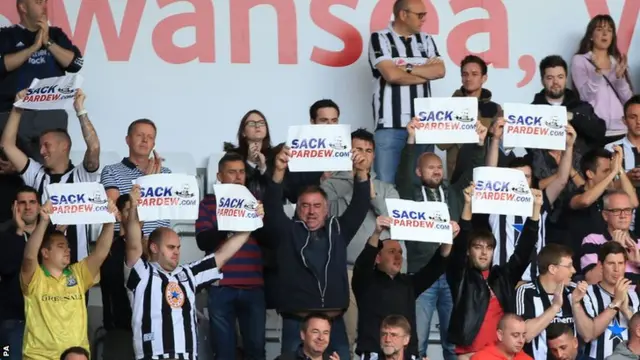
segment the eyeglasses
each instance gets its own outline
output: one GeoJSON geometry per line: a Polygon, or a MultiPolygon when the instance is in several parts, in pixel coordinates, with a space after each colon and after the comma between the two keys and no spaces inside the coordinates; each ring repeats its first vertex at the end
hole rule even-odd
{"type": "Polygon", "coordinates": [[[572,263],[570,264],[566,264],[568,265],[562,264],[554,264],[557,266],[563,267],[568,269],[570,270],[574,268],[572,263]]]}
{"type": "Polygon", "coordinates": [[[606,209],[604,210],[615,216],[619,216],[623,214],[626,215],[631,215],[633,211],[633,209],[631,208],[625,208],[623,209],[606,209]]]}
{"type": "Polygon", "coordinates": [[[408,9],[403,9],[404,11],[415,15],[421,20],[427,15],[427,12],[419,12],[421,13],[414,12],[408,9]]]}
{"type": "Polygon", "coordinates": [[[264,121],[247,121],[245,124],[245,126],[250,127],[264,127],[266,126],[266,122],[264,121]]]}

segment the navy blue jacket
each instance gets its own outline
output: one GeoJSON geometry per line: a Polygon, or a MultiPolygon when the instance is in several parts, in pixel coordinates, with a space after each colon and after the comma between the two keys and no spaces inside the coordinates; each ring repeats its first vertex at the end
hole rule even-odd
{"type": "Polygon", "coordinates": [[[264,224],[269,235],[277,239],[277,252],[279,297],[277,307],[278,311],[285,314],[293,314],[310,310],[333,309],[346,309],[349,305],[349,285],[347,275],[347,247],[366,217],[370,203],[370,183],[368,179],[362,182],[355,181],[352,200],[342,216],[327,218],[324,228],[317,231],[326,233],[329,243],[327,260],[321,282],[308,266],[303,250],[309,241],[310,233],[305,224],[296,218],[291,219],[285,214],[282,203],[283,193],[283,185],[268,179],[268,186],[263,198],[265,213],[264,224]]]}
{"type": "Polygon", "coordinates": [[[37,32],[33,32],[20,25],[14,25],[0,29],[0,112],[10,111],[17,92],[29,87],[34,78],[40,79],[63,76],[68,72],[75,73],[81,70],[83,63],[83,59],[80,51],[59,27],[49,27],[49,37],[52,42],[65,49],[72,51],[75,55],[73,60],[68,67],[64,68],[58,63],[49,50],[44,47],[32,54],[30,58],[18,68],[10,72],[7,71],[3,57],[10,54],[16,53],[32,46],[35,42],[37,32]]]}

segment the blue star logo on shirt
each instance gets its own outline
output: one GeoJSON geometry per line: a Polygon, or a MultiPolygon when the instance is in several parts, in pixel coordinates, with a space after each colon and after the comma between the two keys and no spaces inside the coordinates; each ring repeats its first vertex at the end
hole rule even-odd
{"type": "Polygon", "coordinates": [[[609,340],[616,338],[621,339],[619,340],[624,341],[623,337],[623,333],[628,329],[624,327],[621,327],[617,318],[614,318],[611,325],[610,324],[607,328],[611,333],[609,340]]]}
{"type": "Polygon", "coordinates": [[[171,293],[171,297],[174,299],[178,299],[180,295],[180,294],[177,293],[179,292],[174,291],[171,293]]]}
{"type": "Polygon", "coordinates": [[[524,224],[512,224],[513,229],[517,231],[518,233],[522,233],[523,228],[524,224]]]}

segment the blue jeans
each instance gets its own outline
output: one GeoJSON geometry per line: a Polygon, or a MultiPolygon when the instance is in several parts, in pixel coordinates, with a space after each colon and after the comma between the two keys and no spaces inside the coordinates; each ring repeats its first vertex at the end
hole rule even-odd
{"type": "Polygon", "coordinates": [[[236,320],[238,321],[244,352],[244,359],[251,360],[265,360],[265,343],[266,313],[264,291],[262,287],[247,289],[235,288],[227,286],[211,286],[208,290],[208,306],[211,330],[212,347],[215,359],[225,360],[236,358],[236,320]]]}
{"type": "MultiPolygon", "coordinates": [[[[350,351],[346,328],[343,317],[340,316],[333,319],[331,327],[330,340],[328,347],[325,353],[330,354],[336,351],[341,359],[350,359],[350,351]]],[[[283,318],[282,329],[281,353],[291,352],[296,350],[301,343],[300,335],[302,320],[287,318],[283,318]]]]}
{"type": "MultiPolygon", "coordinates": [[[[407,136],[407,131],[404,129],[381,129],[375,131],[374,137],[376,148],[374,162],[374,168],[378,179],[387,183],[396,184],[395,180],[397,169],[399,164],[402,151],[406,144],[407,136]]],[[[415,162],[420,155],[424,152],[434,152],[434,145],[420,144],[416,146],[416,159],[412,160],[415,162]]],[[[417,185],[421,184],[416,175],[414,179],[417,185]]]]}
{"type": "Polygon", "coordinates": [[[420,357],[426,356],[431,328],[431,321],[434,311],[438,312],[440,336],[444,360],[457,360],[454,350],[454,346],[447,342],[447,336],[448,326],[453,306],[451,292],[445,275],[442,275],[433,285],[419,296],[416,302],[416,328],[418,340],[418,345],[420,357]]]}
{"type": "Polygon", "coordinates": [[[5,320],[0,323],[0,358],[8,360],[22,360],[22,353],[23,339],[25,327],[25,321],[21,320],[5,320]],[[8,346],[8,354],[5,354],[5,346],[8,346]]]}

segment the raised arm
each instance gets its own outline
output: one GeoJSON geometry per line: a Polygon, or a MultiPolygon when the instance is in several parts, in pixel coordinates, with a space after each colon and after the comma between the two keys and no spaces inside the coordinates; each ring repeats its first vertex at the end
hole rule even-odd
{"type": "Polygon", "coordinates": [[[79,119],[83,137],[87,147],[83,162],[85,169],[89,172],[94,172],[98,170],[100,163],[99,164],[100,154],[100,143],[94,127],[89,119],[88,114],[84,107],[84,102],[86,97],[82,89],[78,89],[75,97],[74,106],[78,119],[79,119]]]}
{"type": "MultiPolygon", "coordinates": [[[[611,183],[620,172],[622,172],[622,158],[618,155],[621,151],[617,151],[612,160],[612,168],[608,175],[601,181],[591,188],[590,188],[583,193],[573,196],[570,201],[569,205],[571,209],[582,209],[590,206],[598,200],[606,191],[611,183]]],[[[621,149],[617,145],[614,149],[621,149]]],[[[637,205],[637,197],[636,199],[636,207],[637,205]]]]}
{"type": "Polygon", "coordinates": [[[553,204],[565,188],[568,182],[572,170],[574,145],[576,137],[576,133],[574,129],[571,125],[566,125],[566,147],[560,160],[557,172],[554,178],[545,188],[546,194],[550,204],[553,204]]]}
{"type": "Polygon", "coordinates": [[[416,147],[416,140],[415,136],[416,126],[419,121],[417,118],[413,118],[407,125],[406,129],[408,134],[406,144],[401,152],[401,156],[395,179],[397,189],[401,199],[413,199],[413,192],[414,190],[413,179],[415,171],[415,163],[414,163],[416,147]]]}
{"type": "Polygon", "coordinates": [[[462,281],[462,277],[466,268],[469,236],[473,229],[471,222],[472,214],[471,200],[473,196],[474,187],[473,183],[463,190],[464,204],[461,216],[459,223],[460,231],[454,239],[452,247],[451,246],[447,268],[446,266],[447,277],[450,283],[452,291],[457,292],[458,285],[462,281]]]}
{"type": "Polygon", "coordinates": [[[492,135],[490,139],[489,147],[487,150],[485,166],[496,167],[498,166],[500,151],[500,145],[502,140],[504,129],[505,122],[504,118],[500,117],[491,125],[490,131],[492,135]]]}
{"type": "Polygon", "coordinates": [[[619,181],[616,185],[628,195],[631,203],[631,207],[635,208],[639,206],[639,203],[637,194],[636,189],[632,182],[629,178],[624,169],[623,160],[624,162],[624,156],[622,148],[619,145],[614,148],[614,160],[617,164],[613,168],[617,170],[619,177],[619,181]]]}
{"type": "Polygon", "coordinates": [[[534,199],[532,216],[526,221],[521,235],[515,248],[514,252],[508,260],[507,265],[511,278],[510,280],[514,287],[521,281],[523,275],[530,263],[532,253],[535,252],[536,245],[539,239],[538,233],[539,229],[539,222],[541,210],[544,201],[542,191],[538,189],[531,189],[532,194],[534,199]]]}
{"type": "Polygon", "coordinates": [[[126,266],[129,268],[133,268],[143,254],[142,234],[142,230],[138,215],[138,204],[140,197],[140,185],[134,184],[129,194],[130,198],[130,203],[128,221],[124,226],[126,226],[126,266]]]}
{"type": "Polygon", "coordinates": [[[376,220],[376,228],[368,240],[363,249],[356,259],[353,271],[353,276],[351,286],[353,291],[356,296],[361,296],[370,284],[375,273],[375,260],[380,248],[379,247],[380,243],[379,239],[382,232],[385,228],[389,229],[392,219],[387,216],[379,216],[376,220]]]}
{"type": "Polygon", "coordinates": [[[46,232],[49,224],[50,219],[49,217],[52,211],[51,203],[48,201],[41,207],[40,214],[40,218],[36,228],[29,238],[25,246],[20,273],[23,289],[29,288],[28,287],[38,266],[38,255],[46,232]]]}
{"type": "MultiPolygon", "coordinates": [[[[8,159],[19,172],[24,170],[29,160],[27,156],[17,147],[17,137],[21,118],[23,110],[19,108],[13,107],[9,115],[8,120],[2,132],[0,143],[8,159]]],[[[23,99],[26,95],[26,90],[21,90],[16,96],[15,100],[17,101],[23,99]]]]}
{"type": "MultiPolygon", "coordinates": [[[[251,232],[238,232],[233,235],[222,245],[215,252],[215,262],[218,268],[223,267],[226,262],[233,257],[236,253],[246,242],[249,239],[251,232]]],[[[265,213],[263,205],[259,203],[258,207],[257,212],[260,217],[263,218],[265,213]]]]}
{"type": "MultiPolygon", "coordinates": [[[[87,258],[87,265],[92,276],[94,277],[98,275],[101,267],[110,252],[114,237],[114,223],[104,223],[102,227],[100,234],[97,240],[96,246],[94,250],[87,258]]],[[[115,215],[118,210],[113,201],[109,200],[108,208],[110,213],[115,215]]]]}
{"type": "Polygon", "coordinates": [[[263,197],[264,206],[266,215],[264,221],[265,227],[268,233],[276,233],[282,230],[282,226],[287,226],[291,223],[291,219],[287,216],[284,210],[282,201],[283,195],[283,181],[290,157],[290,151],[287,146],[283,146],[281,150],[276,156],[272,178],[267,180],[268,185],[263,197]]]}
{"type": "Polygon", "coordinates": [[[343,237],[349,243],[355,235],[362,224],[369,210],[371,197],[369,174],[369,169],[366,168],[364,155],[355,151],[353,152],[354,180],[353,195],[351,201],[342,215],[338,219],[343,237]]]}

